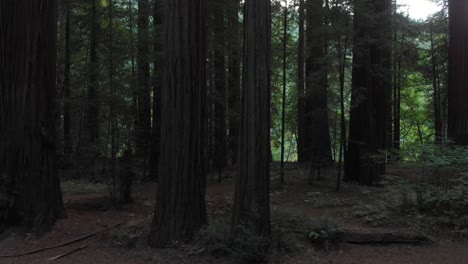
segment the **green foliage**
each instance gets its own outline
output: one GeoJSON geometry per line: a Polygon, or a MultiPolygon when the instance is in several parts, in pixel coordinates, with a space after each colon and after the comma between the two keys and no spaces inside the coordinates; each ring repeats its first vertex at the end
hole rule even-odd
{"type": "Polygon", "coordinates": [[[201,246],[206,247],[208,252],[215,257],[231,256],[242,263],[256,263],[263,262],[267,254],[269,246],[271,242],[269,238],[257,235],[253,226],[239,226],[236,230],[235,236],[230,233],[230,226],[226,220],[222,219],[215,219],[211,224],[207,226],[196,235],[195,242],[201,246]]]}
{"type": "Polygon", "coordinates": [[[406,148],[401,154],[403,158],[402,166],[414,172],[405,178],[387,175],[383,183],[387,185],[391,191],[399,195],[400,199],[399,204],[403,209],[410,209],[415,207],[421,210],[430,210],[440,212],[454,211],[463,213],[466,209],[468,205],[468,148],[451,145],[436,145],[426,144],[406,148]]]}

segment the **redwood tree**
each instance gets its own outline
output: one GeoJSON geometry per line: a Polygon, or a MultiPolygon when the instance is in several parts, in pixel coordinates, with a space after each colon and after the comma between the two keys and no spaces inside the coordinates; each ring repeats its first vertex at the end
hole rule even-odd
{"type": "Polygon", "coordinates": [[[345,162],[345,181],[351,181],[369,185],[374,183],[385,171],[385,163],[379,154],[381,150],[385,150],[387,146],[387,131],[390,115],[388,108],[391,92],[391,51],[390,47],[391,31],[390,25],[391,5],[391,0],[356,0],[354,8],[354,34],[351,107],[350,116],[350,127],[348,149],[345,162]]]}
{"type": "Polygon", "coordinates": [[[205,152],[206,82],[205,69],[206,57],[205,0],[164,0],[162,10],[164,15],[163,30],[163,56],[162,101],[161,139],[159,169],[159,180],[155,212],[149,240],[150,245],[154,247],[161,247],[177,241],[183,242],[192,238],[199,228],[207,222],[205,199],[205,152]]]}
{"type": "Polygon", "coordinates": [[[331,162],[331,144],[329,132],[328,113],[327,76],[325,50],[324,27],[324,15],[323,0],[307,0],[307,14],[306,19],[307,23],[306,38],[307,48],[306,71],[305,106],[304,113],[306,117],[305,136],[304,142],[305,148],[303,160],[325,165],[331,162]]]}
{"type": "Polygon", "coordinates": [[[17,0],[13,1],[0,1],[0,225],[21,224],[37,232],[41,232],[51,228],[58,218],[63,217],[65,213],[63,205],[59,179],[56,166],[55,150],[55,111],[54,107],[56,72],[56,47],[57,39],[56,16],[56,1],[50,0],[17,0]]]}
{"type": "Polygon", "coordinates": [[[269,147],[270,137],[270,101],[271,79],[271,4],[269,0],[246,0],[244,6],[244,41],[243,64],[243,76],[241,96],[241,107],[238,168],[236,180],[232,227],[234,232],[239,225],[253,226],[258,234],[266,236],[270,234],[269,182],[270,151],[269,147]]]}
{"type": "Polygon", "coordinates": [[[449,58],[449,75],[448,98],[449,109],[448,120],[448,135],[456,144],[463,145],[468,145],[468,106],[467,102],[468,94],[468,11],[468,2],[459,0],[449,0],[449,58]]]}

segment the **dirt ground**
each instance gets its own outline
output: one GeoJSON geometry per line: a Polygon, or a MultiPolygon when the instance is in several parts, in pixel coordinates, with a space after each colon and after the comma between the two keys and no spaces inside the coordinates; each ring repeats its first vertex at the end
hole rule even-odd
{"type": "MultiPolygon", "coordinates": [[[[295,233],[294,238],[299,246],[292,250],[284,250],[279,246],[273,244],[265,262],[269,263],[372,264],[380,263],[449,264],[468,264],[468,241],[461,229],[467,229],[466,225],[458,226],[447,225],[447,220],[422,215],[416,212],[398,212],[390,210],[380,202],[382,196],[386,194],[383,188],[364,187],[350,184],[343,184],[341,192],[337,193],[334,189],[336,170],[325,170],[321,179],[315,180],[312,185],[308,184],[308,170],[301,168],[294,164],[288,164],[286,172],[287,185],[281,186],[278,181],[278,170],[276,166],[272,167],[271,201],[272,223],[274,227],[285,218],[291,217],[307,226],[308,222],[326,219],[335,223],[341,228],[384,229],[407,229],[425,233],[435,241],[431,244],[417,245],[392,244],[382,245],[359,245],[342,243],[331,247],[328,251],[320,248],[306,240],[307,233],[292,225],[287,232],[295,233]]],[[[8,255],[21,253],[58,244],[126,221],[123,225],[103,232],[74,244],[21,257],[5,258],[0,257],[0,264],[18,264],[49,263],[66,264],[99,263],[108,264],[133,263],[228,263],[239,262],[231,257],[216,257],[193,245],[184,245],[176,248],[158,249],[149,248],[146,244],[146,240],[153,213],[156,183],[137,183],[134,189],[134,203],[118,210],[110,206],[106,185],[84,183],[75,181],[64,181],[62,185],[68,217],[58,222],[51,232],[39,238],[29,234],[25,234],[18,230],[9,230],[0,236],[0,255],[8,255]],[[74,250],[79,250],[59,259],[52,259],[74,250]]],[[[221,184],[210,182],[207,189],[207,202],[210,219],[220,217],[228,212],[232,204],[233,192],[232,178],[227,178],[221,184]]]]}

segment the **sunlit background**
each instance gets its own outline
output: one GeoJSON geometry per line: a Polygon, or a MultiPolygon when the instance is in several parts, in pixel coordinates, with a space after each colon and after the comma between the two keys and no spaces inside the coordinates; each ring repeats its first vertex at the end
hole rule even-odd
{"type": "Polygon", "coordinates": [[[429,16],[439,11],[440,11],[441,7],[440,7],[435,3],[431,1],[427,0],[398,0],[398,4],[400,5],[400,11],[407,14],[412,18],[418,20],[423,20],[427,18],[429,16]]]}

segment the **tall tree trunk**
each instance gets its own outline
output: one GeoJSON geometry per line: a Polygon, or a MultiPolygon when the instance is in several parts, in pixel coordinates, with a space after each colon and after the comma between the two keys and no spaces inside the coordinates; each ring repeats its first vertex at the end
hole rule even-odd
{"type": "Polygon", "coordinates": [[[305,64],[304,53],[304,37],[305,29],[304,31],[305,17],[305,7],[304,0],[299,0],[299,8],[298,43],[298,70],[297,97],[297,142],[298,162],[307,162],[306,154],[305,150],[306,148],[305,144],[306,132],[306,123],[304,103],[305,99],[305,75],[304,68],[305,64]]]}
{"type": "Polygon", "coordinates": [[[307,159],[320,166],[327,165],[331,162],[331,141],[329,131],[327,80],[326,59],[325,55],[324,20],[324,15],[323,0],[307,0],[307,33],[306,37],[308,53],[306,65],[306,96],[305,109],[306,119],[305,154],[307,159]]]}
{"type": "Polygon", "coordinates": [[[161,134],[161,102],[162,80],[162,74],[163,68],[161,64],[162,58],[162,37],[163,39],[162,30],[162,0],[154,0],[154,9],[153,20],[154,30],[153,49],[154,57],[153,66],[154,70],[153,81],[153,117],[152,140],[150,161],[150,178],[157,181],[158,175],[158,170],[161,134]]]}
{"type": "Polygon", "coordinates": [[[137,112],[138,112],[136,128],[136,148],[135,153],[137,157],[147,158],[148,150],[148,141],[150,140],[151,128],[151,112],[150,79],[149,56],[149,34],[148,30],[149,18],[149,4],[148,0],[138,0],[138,37],[137,60],[138,69],[137,86],[137,92],[138,96],[137,105],[137,112]]]}
{"type": "Polygon", "coordinates": [[[63,153],[65,157],[69,157],[72,153],[73,150],[71,134],[70,100],[71,87],[70,83],[71,67],[71,4],[71,0],[66,0],[66,11],[65,34],[65,58],[64,81],[64,93],[63,116],[63,124],[64,146],[63,153]]]}
{"type": "Polygon", "coordinates": [[[435,50],[434,35],[433,22],[431,19],[430,29],[430,33],[431,55],[432,70],[433,88],[433,108],[434,116],[435,138],[435,144],[442,144],[443,135],[442,130],[443,130],[442,123],[441,109],[440,96],[440,88],[438,84],[438,79],[439,74],[437,62],[436,57],[435,50]]]}
{"type": "MultiPolygon", "coordinates": [[[[138,119],[138,94],[136,81],[135,60],[135,56],[134,33],[134,25],[133,0],[128,0],[129,21],[130,45],[130,51],[131,71],[130,86],[132,93],[132,103],[133,103],[132,107],[134,117],[132,121],[128,126],[134,129],[137,123],[138,119]]],[[[129,146],[135,145],[135,139],[131,135],[129,140],[132,144],[129,146]]]]}
{"type": "Polygon", "coordinates": [[[269,169],[270,151],[269,147],[270,137],[270,107],[271,73],[271,4],[269,0],[246,0],[244,6],[244,36],[243,69],[243,84],[241,94],[241,113],[238,170],[236,178],[232,225],[234,231],[241,225],[253,226],[258,234],[268,236],[270,232],[269,183],[269,169]]]}
{"type": "MultiPolygon", "coordinates": [[[[97,50],[99,45],[99,33],[100,27],[96,0],[92,0],[91,13],[91,28],[90,51],[89,80],[87,95],[88,97],[87,124],[87,128],[88,134],[87,143],[91,146],[96,146],[98,142],[100,133],[99,130],[99,119],[100,105],[98,93],[99,89],[99,59],[97,50]]],[[[97,150],[93,152],[93,155],[97,153],[97,150]]]]}
{"type": "Polygon", "coordinates": [[[205,158],[206,98],[206,23],[206,7],[205,0],[163,0],[164,26],[164,68],[162,95],[161,154],[159,165],[159,180],[155,212],[149,240],[150,245],[156,247],[164,246],[176,241],[188,241],[207,221],[205,200],[206,170],[205,158]]]}
{"type": "Polygon", "coordinates": [[[214,73],[215,77],[214,102],[214,114],[215,118],[214,123],[214,145],[215,149],[214,156],[214,166],[218,173],[218,182],[221,182],[222,176],[222,171],[226,165],[227,161],[227,156],[226,149],[227,151],[226,134],[227,130],[226,123],[226,88],[225,65],[225,54],[224,50],[225,44],[225,22],[224,17],[225,1],[217,0],[213,5],[213,9],[214,23],[213,27],[214,41],[214,73]]]}
{"type": "Polygon", "coordinates": [[[350,131],[346,167],[345,180],[367,185],[374,184],[385,171],[385,163],[379,151],[386,149],[387,145],[388,106],[389,94],[388,89],[391,89],[390,65],[391,51],[389,44],[391,31],[390,16],[391,4],[390,0],[356,0],[354,10],[354,29],[352,97],[350,116],[350,131]]]}
{"type": "Polygon", "coordinates": [[[56,55],[57,29],[56,25],[57,3],[52,0],[18,1],[0,1],[0,140],[0,225],[22,225],[36,232],[44,232],[51,228],[58,218],[65,216],[59,178],[56,165],[55,130],[55,107],[54,103],[56,79],[56,55]]]}
{"type": "Polygon", "coordinates": [[[468,49],[468,1],[449,0],[449,33],[450,37],[449,44],[449,75],[448,98],[448,136],[455,144],[462,145],[468,145],[468,105],[466,101],[468,97],[468,57],[467,53],[468,49]]]}
{"type": "Polygon", "coordinates": [[[241,71],[241,66],[240,27],[239,17],[240,5],[240,0],[230,0],[228,5],[227,12],[228,29],[226,30],[228,41],[229,56],[228,59],[228,70],[229,74],[228,79],[228,112],[229,134],[229,145],[231,160],[231,162],[234,166],[237,162],[238,152],[239,120],[240,112],[239,106],[240,102],[241,71]]]}
{"type": "Polygon", "coordinates": [[[284,9],[284,19],[283,24],[284,22],[283,35],[283,79],[282,102],[282,108],[281,131],[281,163],[280,180],[283,185],[285,181],[284,176],[284,166],[285,144],[285,130],[286,108],[286,94],[287,78],[286,74],[287,60],[287,40],[288,18],[288,11],[287,0],[284,9]]]}

